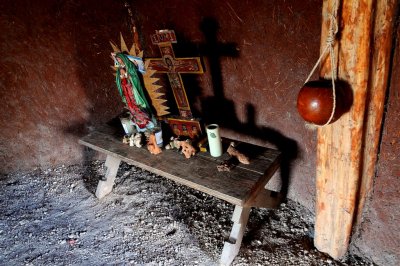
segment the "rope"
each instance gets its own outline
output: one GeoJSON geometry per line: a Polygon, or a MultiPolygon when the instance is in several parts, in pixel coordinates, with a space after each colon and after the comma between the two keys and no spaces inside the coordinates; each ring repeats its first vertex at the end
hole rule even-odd
{"type": "Polygon", "coordinates": [[[338,4],[338,0],[333,0],[332,13],[329,14],[330,18],[330,24],[328,36],[326,41],[326,45],[317,61],[307,78],[304,84],[308,82],[311,77],[328,51],[330,55],[331,69],[332,93],[333,91],[333,106],[332,111],[330,117],[326,123],[322,126],[316,125],[314,126],[323,127],[329,124],[332,120],[334,116],[336,108],[336,95],[335,80],[337,76],[336,65],[336,61],[334,51],[334,46],[336,35],[338,31],[337,14],[339,6],[338,4]]]}

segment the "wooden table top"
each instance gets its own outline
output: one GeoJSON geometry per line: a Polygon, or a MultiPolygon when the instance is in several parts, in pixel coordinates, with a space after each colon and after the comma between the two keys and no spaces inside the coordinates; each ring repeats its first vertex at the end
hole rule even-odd
{"type": "Polygon", "coordinates": [[[250,165],[239,164],[229,172],[218,172],[217,165],[231,157],[225,152],[221,157],[215,158],[211,156],[208,152],[199,152],[188,160],[176,150],[163,150],[161,154],[153,155],[145,148],[130,147],[129,145],[122,143],[122,138],[118,136],[117,131],[109,128],[91,132],[80,140],[79,143],[100,152],[119,158],[123,161],[167,178],[184,185],[211,195],[236,205],[245,206],[247,202],[255,197],[258,192],[262,189],[276,171],[279,166],[280,158],[280,151],[244,143],[240,143],[237,148],[250,158],[250,165]]]}

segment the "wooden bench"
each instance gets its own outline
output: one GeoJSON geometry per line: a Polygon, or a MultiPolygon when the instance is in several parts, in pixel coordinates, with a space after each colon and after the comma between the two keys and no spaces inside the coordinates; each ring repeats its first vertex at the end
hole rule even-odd
{"type": "Polygon", "coordinates": [[[238,149],[250,157],[250,165],[239,164],[229,172],[219,172],[216,167],[223,161],[229,159],[229,155],[225,154],[217,158],[211,157],[209,153],[197,153],[194,157],[187,159],[176,150],[163,150],[162,154],[154,155],[150,154],[145,148],[138,148],[123,144],[117,130],[110,128],[104,128],[93,132],[79,140],[79,143],[107,155],[105,165],[107,169],[104,180],[99,181],[96,192],[97,198],[102,198],[111,192],[120,162],[123,161],[197,190],[211,195],[235,205],[232,220],[234,222],[229,239],[224,245],[220,261],[222,265],[230,265],[238,253],[249,216],[251,207],[266,208],[275,208],[279,203],[279,197],[271,197],[271,191],[266,190],[265,186],[278,168],[281,156],[279,151],[243,143],[239,144],[238,149]]]}

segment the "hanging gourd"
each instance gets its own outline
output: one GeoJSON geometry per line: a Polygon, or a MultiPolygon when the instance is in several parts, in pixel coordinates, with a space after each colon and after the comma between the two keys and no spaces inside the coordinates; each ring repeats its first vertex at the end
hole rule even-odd
{"type": "Polygon", "coordinates": [[[336,82],[334,90],[331,81],[327,80],[318,80],[316,81],[310,81],[303,85],[298,95],[297,102],[297,108],[300,115],[307,122],[316,125],[321,126],[335,122],[346,110],[344,96],[341,92],[345,90],[336,82]]]}
{"type": "Polygon", "coordinates": [[[322,52],[318,60],[300,91],[297,100],[297,108],[300,115],[307,122],[317,126],[324,126],[334,122],[345,112],[345,95],[339,92],[343,91],[342,89],[336,81],[336,66],[334,50],[334,44],[337,32],[338,32],[337,17],[338,5],[337,1],[334,1],[332,14],[330,14],[330,28],[325,48],[322,52]],[[308,81],[328,51],[330,55],[331,71],[331,80],[326,80],[308,81]]]}

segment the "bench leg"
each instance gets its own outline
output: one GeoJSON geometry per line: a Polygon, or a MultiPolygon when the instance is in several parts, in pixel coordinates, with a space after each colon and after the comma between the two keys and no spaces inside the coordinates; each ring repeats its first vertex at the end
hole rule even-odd
{"type": "Polygon", "coordinates": [[[236,205],[233,213],[232,220],[234,222],[232,230],[228,241],[224,245],[221,257],[220,264],[225,266],[230,265],[238,253],[241,245],[242,240],[250,212],[251,207],[243,207],[236,205]]]}
{"type": "Polygon", "coordinates": [[[101,199],[102,198],[111,192],[112,190],[119,166],[121,159],[118,158],[110,155],[107,155],[105,163],[106,169],[105,180],[100,180],[97,187],[96,192],[95,194],[97,198],[101,199]]]}

